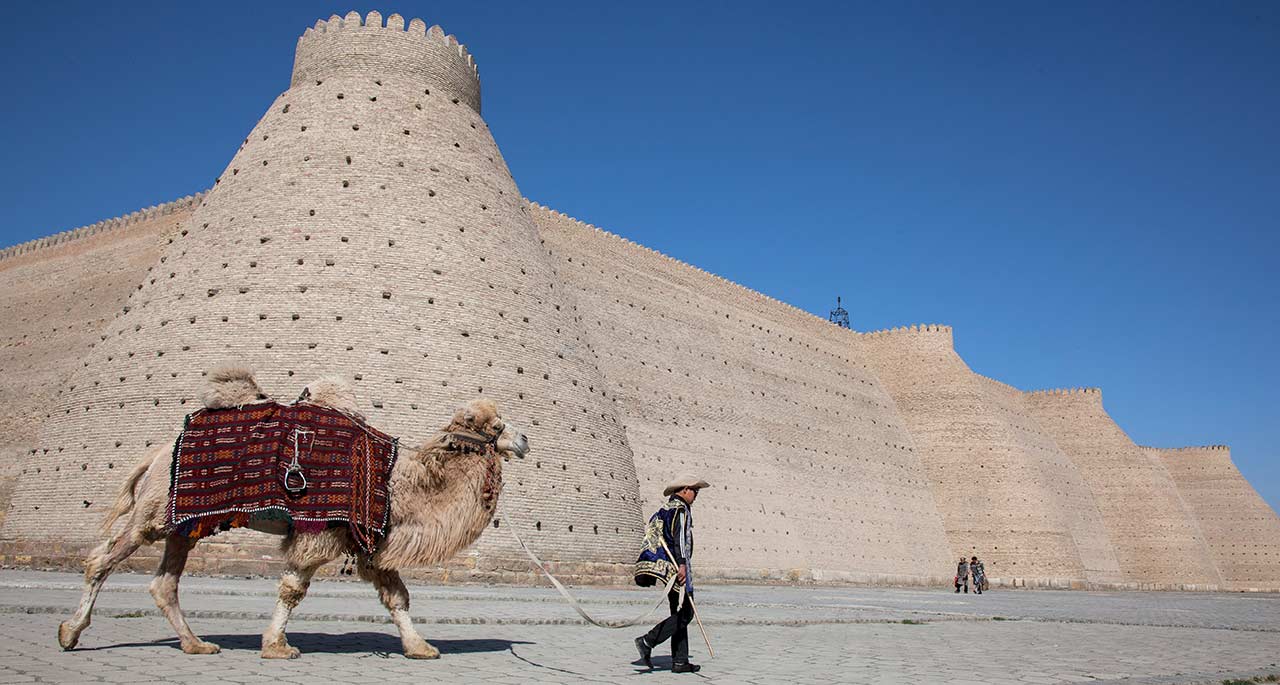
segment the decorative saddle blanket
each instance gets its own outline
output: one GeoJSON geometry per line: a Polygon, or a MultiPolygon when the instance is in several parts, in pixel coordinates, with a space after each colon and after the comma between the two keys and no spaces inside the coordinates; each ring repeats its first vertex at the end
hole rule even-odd
{"type": "Polygon", "coordinates": [[[359,549],[371,554],[386,529],[390,511],[389,482],[398,451],[397,440],[339,411],[312,404],[283,405],[272,402],[225,409],[202,409],[186,416],[183,432],[174,444],[168,522],[176,532],[199,538],[258,520],[286,520],[296,531],[311,532],[345,524],[359,549]]]}

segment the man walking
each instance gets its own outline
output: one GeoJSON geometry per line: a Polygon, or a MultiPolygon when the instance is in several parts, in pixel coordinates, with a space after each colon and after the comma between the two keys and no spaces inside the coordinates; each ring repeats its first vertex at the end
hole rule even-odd
{"type": "Polygon", "coordinates": [[[966,594],[970,591],[968,582],[970,571],[968,560],[963,557],[961,557],[958,563],[955,580],[955,592],[960,593],[962,585],[966,594]]]}
{"type": "Polygon", "coordinates": [[[652,669],[651,650],[670,638],[672,649],[672,671],[676,673],[696,673],[701,667],[688,661],[688,625],[693,617],[692,597],[694,590],[692,577],[693,529],[691,508],[701,488],[710,487],[707,482],[691,475],[685,474],[670,482],[663,491],[668,500],[651,518],[646,529],[644,547],[636,566],[636,583],[642,586],[651,586],[659,583],[666,584],[674,574],[675,583],[668,595],[670,616],[656,625],[645,635],[634,640],[642,662],[652,669]]]}
{"type": "Polygon", "coordinates": [[[976,594],[982,594],[987,585],[984,565],[975,554],[970,560],[969,567],[973,582],[973,586],[976,594]]]}

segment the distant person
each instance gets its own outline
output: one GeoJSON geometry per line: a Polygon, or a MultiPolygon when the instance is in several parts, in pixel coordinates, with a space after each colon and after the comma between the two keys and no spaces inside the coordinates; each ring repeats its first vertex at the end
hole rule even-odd
{"type": "Polygon", "coordinates": [[[972,577],[974,590],[976,594],[982,594],[984,590],[988,587],[983,564],[976,555],[971,557],[969,564],[969,570],[972,577]]]}
{"type": "Polygon", "coordinates": [[[968,583],[970,571],[969,562],[963,557],[961,557],[958,564],[955,579],[955,593],[960,593],[962,586],[966,595],[969,591],[969,585],[968,583]]]}
{"type": "Polygon", "coordinates": [[[651,518],[646,529],[644,548],[636,565],[636,583],[642,586],[651,586],[658,583],[666,584],[674,574],[676,583],[668,595],[670,616],[655,626],[645,635],[635,638],[634,643],[645,666],[652,669],[651,653],[653,648],[670,638],[672,651],[672,673],[697,673],[701,666],[689,662],[687,625],[693,618],[692,597],[694,593],[692,564],[693,546],[692,506],[700,490],[709,486],[705,480],[685,474],[670,482],[664,490],[667,501],[651,518]]]}

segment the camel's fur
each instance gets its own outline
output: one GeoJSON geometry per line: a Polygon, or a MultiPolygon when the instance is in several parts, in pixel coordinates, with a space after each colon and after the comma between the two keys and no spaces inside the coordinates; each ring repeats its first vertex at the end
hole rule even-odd
{"type": "Polygon", "coordinates": [[[325,376],[309,383],[304,389],[299,401],[304,401],[340,410],[348,415],[363,419],[364,415],[359,410],[354,392],[349,384],[334,376],[325,376]]]}
{"type": "MultiPolygon", "coordinates": [[[[449,424],[415,451],[404,450],[394,466],[390,482],[391,510],[387,534],[374,555],[356,555],[360,576],[374,584],[400,633],[405,654],[412,658],[436,658],[440,653],[419,636],[408,617],[409,596],[397,570],[443,562],[471,544],[491,522],[501,486],[501,460],[512,456],[523,457],[528,448],[524,435],[502,421],[492,400],[476,400],[457,410],[449,424]],[[498,437],[495,444],[496,456],[449,435],[454,431],[498,437]],[[484,491],[486,480],[492,485],[487,497],[484,491]]],[[[166,446],[153,449],[130,473],[103,525],[106,532],[122,517],[126,525],[88,555],[84,594],[76,615],[59,625],[58,639],[64,649],[73,649],[88,626],[97,593],[114,567],[143,545],[166,539],[165,556],[150,587],[152,595],[179,635],[184,653],[217,653],[218,646],[201,640],[189,629],[178,603],[178,582],[190,550],[198,541],[169,533],[166,514],[172,450],[166,446]]],[[[356,550],[345,528],[334,528],[315,533],[284,533],[283,548],[286,565],[273,618],[263,637],[263,658],[295,658],[300,653],[288,644],[283,630],[293,609],[304,598],[314,573],[327,562],[356,550]]],[[[265,396],[248,370],[236,369],[210,374],[211,387],[201,395],[219,406],[238,406],[260,400],[265,396]]],[[[354,395],[342,382],[328,377],[312,383],[302,400],[355,413],[354,395]]]]}
{"type": "Polygon", "coordinates": [[[228,364],[211,369],[207,375],[207,384],[198,397],[206,408],[217,409],[239,406],[269,399],[268,395],[259,387],[251,370],[246,367],[232,364],[228,364]]]}

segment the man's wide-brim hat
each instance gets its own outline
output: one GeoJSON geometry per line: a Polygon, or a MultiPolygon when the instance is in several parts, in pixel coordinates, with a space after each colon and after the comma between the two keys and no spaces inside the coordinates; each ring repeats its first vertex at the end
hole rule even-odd
{"type": "Polygon", "coordinates": [[[700,489],[709,487],[709,483],[695,476],[686,473],[681,475],[667,484],[664,490],[664,496],[669,496],[676,492],[686,488],[700,489]]]}

